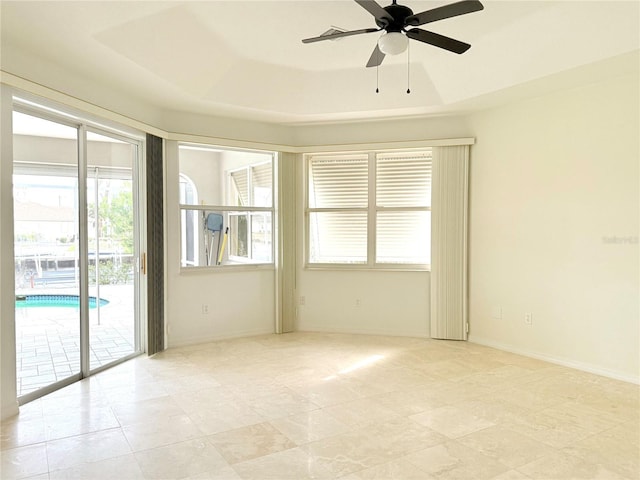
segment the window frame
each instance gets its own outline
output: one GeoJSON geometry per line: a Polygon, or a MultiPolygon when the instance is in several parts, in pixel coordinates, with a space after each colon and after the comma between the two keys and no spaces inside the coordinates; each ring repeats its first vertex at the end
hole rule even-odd
{"type": "Polygon", "coordinates": [[[352,151],[344,152],[329,152],[309,153],[304,155],[303,170],[304,223],[303,227],[304,243],[304,268],[310,270],[350,270],[381,271],[430,271],[431,263],[389,263],[376,261],[377,257],[377,218],[379,212],[431,212],[431,205],[423,207],[411,206],[395,206],[391,207],[377,206],[377,155],[421,153],[431,151],[431,147],[422,147],[413,149],[352,151]],[[356,156],[367,156],[367,176],[368,194],[366,207],[333,207],[327,208],[310,206],[310,188],[311,162],[313,158],[325,157],[356,156]],[[310,261],[311,243],[310,218],[311,214],[318,212],[341,212],[358,213],[367,212],[367,223],[366,262],[356,263],[327,263],[310,261]]]}
{"type": "MultiPolygon", "coordinates": [[[[260,207],[235,205],[230,205],[229,193],[232,180],[231,172],[242,170],[247,170],[250,177],[251,165],[227,170],[223,172],[225,185],[227,190],[224,194],[225,205],[205,204],[188,204],[178,203],[181,222],[184,211],[213,212],[224,214],[227,218],[226,227],[230,226],[228,218],[232,215],[244,215],[250,220],[256,213],[260,214],[271,215],[271,261],[253,261],[245,257],[230,255],[230,239],[227,243],[227,258],[234,263],[219,265],[182,265],[182,258],[178,259],[181,272],[203,271],[216,271],[228,269],[240,269],[271,268],[275,267],[276,242],[277,242],[275,225],[276,219],[276,178],[278,155],[276,151],[268,151],[229,147],[216,145],[187,142],[178,142],[178,175],[183,175],[180,171],[180,147],[185,147],[204,150],[237,152],[258,153],[271,156],[271,207],[260,207]]],[[[180,222],[181,243],[183,226],[180,222]]],[[[247,242],[251,242],[250,235],[247,242]]],[[[180,245],[180,252],[184,248],[180,245]]],[[[261,164],[270,163],[266,161],[261,164]]]]}
{"type": "MultiPolygon", "coordinates": [[[[191,267],[194,267],[195,258],[199,256],[200,248],[198,232],[198,228],[195,221],[192,229],[193,241],[192,252],[194,260],[188,260],[188,248],[186,241],[188,235],[187,228],[182,229],[182,221],[186,222],[187,214],[187,210],[181,208],[180,213],[180,235],[181,233],[180,244],[181,255],[180,264],[185,264],[191,267]]],[[[179,199],[183,198],[182,184],[185,186],[185,197],[187,194],[187,188],[190,188],[195,200],[196,205],[198,202],[198,196],[197,187],[190,177],[183,173],[179,173],[179,199]]],[[[182,204],[181,200],[178,201],[182,204]]]]}

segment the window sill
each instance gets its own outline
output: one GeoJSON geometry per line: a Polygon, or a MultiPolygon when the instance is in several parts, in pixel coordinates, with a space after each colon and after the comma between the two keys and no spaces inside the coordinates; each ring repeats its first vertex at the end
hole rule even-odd
{"type": "Polygon", "coordinates": [[[303,270],[312,271],[329,271],[372,272],[430,272],[432,266],[428,265],[379,265],[373,266],[360,264],[306,264],[303,270]]]}
{"type": "Polygon", "coordinates": [[[274,264],[237,264],[235,265],[205,266],[191,267],[180,267],[179,274],[182,275],[204,274],[211,273],[221,273],[242,272],[266,270],[274,270],[274,264]]]}

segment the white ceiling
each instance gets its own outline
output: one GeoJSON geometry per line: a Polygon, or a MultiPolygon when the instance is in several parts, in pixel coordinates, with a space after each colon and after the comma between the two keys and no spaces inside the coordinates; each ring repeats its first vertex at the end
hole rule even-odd
{"type": "MultiPolygon", "coordinates": [[[[303,45],[300,39],[320,35],[332,25],[350,30],[375,26],[372,16],[352,0],[324,1],[233,1],[173,2],[138,1],[60,2],[2,1],[2,70],[47,85],[47,79],[67,75],[70,83],[81,81],[126,94],[168,111],[183,111],[283,123],[441,114],[515,86],[640,49],[640,3],[636,1],[503,1],[483,0],[485,10],[441,21],[422,27],[472,44],[471,50],[460,56],[431,46],[411,41],[410,55],[411,94],[407,94],[407,56],[387,57],[379,70],[364,68],[379,35],[374,33],[303,45]],[[381,92],[375,94],[377,73],[381,92]]],[[[447,1],[401,0],[416,13],[452,2],[447,1]]]]}

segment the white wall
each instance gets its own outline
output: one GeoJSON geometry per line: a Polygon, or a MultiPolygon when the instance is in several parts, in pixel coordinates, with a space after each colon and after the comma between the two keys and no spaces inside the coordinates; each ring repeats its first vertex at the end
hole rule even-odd
{"type": "Polygon", "coordinates": [[[9,220],[13,218],[12,173],[13,158],[12,153],[12,103],[11,92],[4,86],[0,86],[0,133],[2,140],[0,154],[0,216],[2,220],[0,224],[0,275],[0,418],[3,419],[18,412],[16,382],[15,310],[14,284],[14,249],[13,222],[9,220]]]}
{"type": "Polygon", "coordinates": [[[167,264],[166,313],[167,337],[169,346],[204,342],[217,339],[274,332],[275,320],[275,285],[273,268],[255,267],[220,268],[212,270],[208,269],[180,269],[180,220],[178,204],[179,195],[178,184],[178,153],[177,142],[167,140],[166,197],[167,264]],[[202,304],[208,305],[208,313],[203,315],[202,304]]]}
{"type": "Polygon", "coordinates": [[[639,187],[639,81],[637,73],[590,85],[562,91],[472,116],[470,124],[477,141],[471,152],[470,242],[470,340],[547,359],[623,379],[639,381],[639,257],[638,253],[639,187]],[[531,326],[524,322],[526,312],[533,314],[531,326]],[[611,243],[610,237],[620,238],[619,243],[611,243]]]}
{"type": "Polygon", "coordinates": [[[199,150],[181,149],[180,154],[179,173],[186,175],[195,185],[199,204],[219,205],[223,203],[223,198],[221,188],[223,177],[221,163],[222,154],[220,152],[199,150]]]}
{"type": "Polygon", "coordinates": [[[367,272],[363,271],[309,270],[301,269],[298,273],[298,298],[304,296],[304,305],[298,305],[297,331],[320,331],[424,337],[429,336],[429,272],[395,272],[383,271],[367,272]]]}

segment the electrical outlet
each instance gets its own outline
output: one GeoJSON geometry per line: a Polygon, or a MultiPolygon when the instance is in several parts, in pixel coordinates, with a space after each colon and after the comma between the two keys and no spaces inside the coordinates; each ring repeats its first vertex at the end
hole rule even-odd
{"type": "Polygon", "coordinates": [[[356,298],[355,301],[355,305],[356,307],[360,307],[361,305],[361,300],[360,298],[356,298]]]}
{"type": "Polygon", "coordinates": [[[502,319],[502,307],[500,306],[494,306],[492,312],[492,318],[495,319],[502,319]]]}
{"type": "Polygon", "coordinates": [[[532,325],[532,313],[525,313],[525,315],[524,319],[526,324],[528,325],[532,325]]]}
{"type": "Polygon", "coordinates": [[[306,303],[306,297],[304,296],[300,296],[299,299],[298,305],[300,306],[304,306],[306,303]]]}
{"type": "Polygon", "coordinates": [[[208,315],[209,313],[209,305],[207,304],[202,304],[201,310],[203,315],[208,315]]]}

